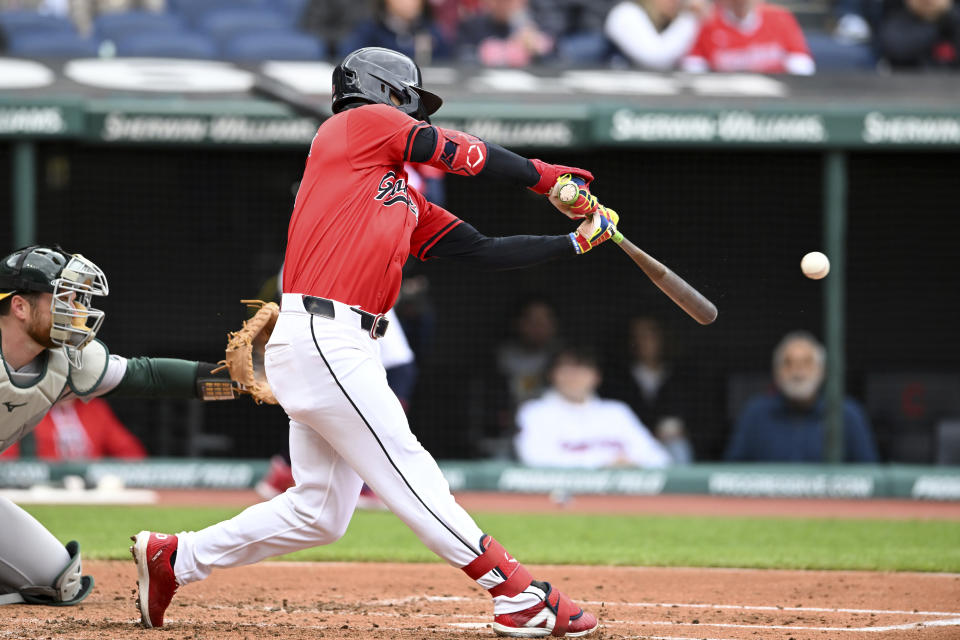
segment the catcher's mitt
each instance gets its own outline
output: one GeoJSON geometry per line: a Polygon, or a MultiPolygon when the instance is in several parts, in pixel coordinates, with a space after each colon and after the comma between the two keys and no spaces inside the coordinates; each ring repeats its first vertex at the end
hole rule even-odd
{"type": "Polygon", "coordinates": [[[229,333],[225,359],[218,364],[224,365],[215,371],[227,369],[232,380],[239,385],[238,391],[249,394],[258,403],[278,404],[267,381],[264,366],[264,354],[265,346],[271,335],[279,314],[279,306],[273,302],[266,303],[258,300],[240,300],[246,305],[257,310],[253,317],[243,323],[243,327],[238,331],[229,333]]]}

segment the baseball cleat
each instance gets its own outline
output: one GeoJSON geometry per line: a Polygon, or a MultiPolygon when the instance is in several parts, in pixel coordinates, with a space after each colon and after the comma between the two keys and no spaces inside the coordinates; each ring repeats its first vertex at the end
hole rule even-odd
{"type": "Polygon", "coordinates": [[[142,531],[130,539],[135,543],[130,549],[138,570],[138,586],[137,603],[141,616],[141,622],[145,628],[163,627],[163,616],[179,586],[174,573],[172,558],[178,547],[178,539],[176,535],[142,531]]]}
{"type": "Polygon", "coordinates": [[[530,638],[551,636],[562,637],[582,637],[593,633],[599,626],[597,618],[578,607],[565,595],[546,582],[534,581],[530,586],[543,592],[543,599],[540,603],[520,611],[495,616],[493,626],[495,633],[500,636],[530,638]]]}
{"type": "Polygon", "coordinates": [[[255,490],[264,500],[269,500],[283,493],[288,489],[295,485],[291,467],[281,455],[273,455],[270,460],[270,466],[267,473],[255,486],[255,490]]]}

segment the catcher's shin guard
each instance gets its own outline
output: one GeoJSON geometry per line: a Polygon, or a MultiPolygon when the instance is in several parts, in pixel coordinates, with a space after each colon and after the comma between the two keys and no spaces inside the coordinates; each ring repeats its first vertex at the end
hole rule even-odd
{"type": "Polygon", "coordinates": [[[82,576],[82,570],[79,543],[75,541],[71,541],[65,546],[70,558],[68,564],[58,576],[52,586],[32,586],[21,588],[19,593],[24,603],[57,606],[68,606],[76,604],[85,599],[93,589],[94,583],[92,576],[82,576]]]}
{"type": "Polygon", "coordinates": [[[488,590],[492,597],[500,596],[513,597],[521,593],[531,584],[533,579],[529,571],[506,551],[503,546],[489,535],[485,535],[481,540],[481,548],[484,552],[470,563],[461,569],[473,580],[478,580],[492,570],[497,570],[504,576],[504,581],[488,590]]]}

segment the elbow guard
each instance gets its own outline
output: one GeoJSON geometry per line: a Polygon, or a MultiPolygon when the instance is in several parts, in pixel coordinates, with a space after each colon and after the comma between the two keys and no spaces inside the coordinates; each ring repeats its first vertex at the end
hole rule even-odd
{"type": "Polygon", "coordinates": [[[447,172],[470,176],[474,176],[482,171],[487,161],[488,151],[486,143],[477,137],[459,131],[438,127],[434,127],[437,133],[438,140],[432,156],[426,164],[447,172]]]}

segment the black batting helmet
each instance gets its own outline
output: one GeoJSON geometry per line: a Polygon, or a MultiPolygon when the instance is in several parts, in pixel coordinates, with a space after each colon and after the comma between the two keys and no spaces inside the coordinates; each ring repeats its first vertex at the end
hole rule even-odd
{"type": "Polygon", "coordinates": [[[422,74],[415,62],[405,55],[389,49],[377,47],[368,47],[359,49],[347,55],[333,71],[333,98],[332,111],[337,114],[355,102],[376,103],[393,106],[419,120],[427,120],[429,115],[438,110],[443,103],[440,97],[422,88],[422,74]]]}

